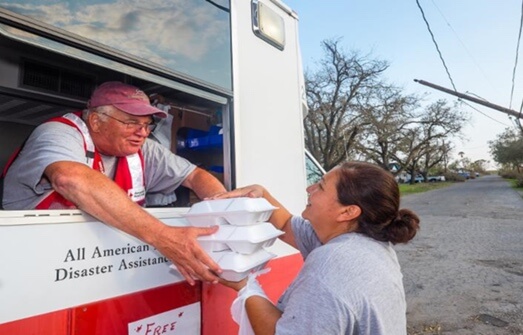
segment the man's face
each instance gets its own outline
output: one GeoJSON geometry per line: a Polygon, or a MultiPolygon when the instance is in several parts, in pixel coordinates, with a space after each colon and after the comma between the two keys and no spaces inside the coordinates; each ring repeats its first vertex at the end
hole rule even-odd
{"type": "Polygon", "coordinates": [[[125,113],[112,106],[105,112],[95,112],[90,115],[90,121],[91,135],[97,150],[104,155],[121,157],[137,153],[150,133],[147,125],[153,122],[152,116],[137,116],[125,113]]]}

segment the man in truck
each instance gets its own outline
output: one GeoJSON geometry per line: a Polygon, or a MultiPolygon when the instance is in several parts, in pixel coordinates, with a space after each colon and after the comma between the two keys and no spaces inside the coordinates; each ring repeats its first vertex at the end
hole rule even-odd
{"type": "Polygon", "coordinates": [[[153,246],[174,263],[179,271],[192,286],[197,279],[216,283],[221,269],[197,243],[196,237],[215,233],[218,228],[175,227],[167,226],[142,208],[149,202],[168,204],[176,200],[175,189],[181,185],[192,189],[199,198],[209,197],[226,191],[223,185],[212,175],[173,153],[148,137],[155,126],[153,117],[167,117],[165,112],[150,105],[148,96],[136,87],[118,82],[106,82],[95,89],[84,112],[70,113],[44,123],[35,129],[7,170],[4,181],[3,208],[9,210],[78,208],[107,224],[126,232],[153,246]]]}

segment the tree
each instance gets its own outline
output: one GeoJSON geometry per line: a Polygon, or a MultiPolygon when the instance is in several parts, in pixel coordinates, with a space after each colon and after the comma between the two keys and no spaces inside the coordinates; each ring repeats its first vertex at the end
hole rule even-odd
{"type": "Polygon", "coordinates": [[[359,98],[369,94],[380,85],[380,75],[388,68],[388,64],[383,61],[369,59],[361,56],[356,52],[346,53],[339,47],[339,40],[326,40],[321,43],[324,50],[324,56],[317,71],[306,73],[306,89],[309,112],[304,121],[306,147],[325,169],[329,170],[348,159],[353,158],[351,151],[356,144],[356,137],[364,125],[358,106],[359,98]]]}
{"type": "Polygon", "coordinates": [[[403,95],[398,89],[382,87],[381,90],[375,91],[376,95],[363,103],[363,115],[368,124],[360,135],[360,145],[358,149],[369,159],[380,165],[387,167],[391,161],[398,163],[402,167],[395,173],[399,173],[404,170],[411,175],[422,174],[427,181],[428,171],[439,164],[447,162],[449,153],[452,148],[449,138],[459,134],[468,117],[455,105],[450,107],[446,100],[439,100],[423,108],[420,108],[420,97],[409,95],[403,95]]]}
{"type": "MultiPolygon", "coordinates": [[[[412,95],[403,95],[400,89],[392,86],[379,86],[372,93],[360,99],[360,110],[364,123],[364,129],[360,132],[358,144],[355,149],[361,152],[365,157],[386,169],[394,162],[393,156],[400,150],[398,146],[402,141],[403,134],[402,130],[407,128],[413,124],[414,113],[415,109],[419,107],[419,97],[412,95]]],[[[400,173],[404,167],[400,165],[395,174],[400,173]]]]}
{"type": "Polygon", "coordinates": [[[513,128],[507,128],[502,134],[498,135],[497,139],[489,142],[490,152],[494,160],[503,166],[517,170],[519,174],[522,172],[523,164],[523,133],[520,132],[513,128]]]}
{"type": "Polygon", "coordinates": [[[381,75],[389,67],[386,62],[363,57],[355,52],[347,54],[339,46],[339,40],[327,40],[322,42],[324,56],[317,71],[306,74],[306,88],[309,113],[304,121],[306,147],[327,171],[347,160],[358,158],[372,161],[388,170],[392,163],[398,163],[400,167],[395,173],[399,173],[403,169],[409,170],[413,175],[421,171],[425,176],[431,168],[443,162],[446,164],[451,147],[449,138],[458,135],[468,117],[455,105],[449,106],[446,100],[439,100],[421,109],[421,98],[414,95],[405,95],[399,88],[386,84],[381,75]]]}
{"type": "Polygon", "coordinates": [[[421,123],[425,140],[423,151],[422,166],[422,173],[426,180],[426,175],[430,169],[445,160],[446,156],[452,147],[448,144],[443,142],[450,137],[459,135],[468,117],[457,105],[449,106],[446,100],[438,100],[429,105],[421,119],[421,123]]]}
{"type": "Polygon", "coordinates": [[[482,173],[486,173],[488,164],[488,161],[483,159],[479,159],[481,160],[477,160],[471,163],[469,166],[470,169],[476,172],[482,173]]]}
{"type": "Polygon", "coordinates": [[[421,173],[426,180],[429,169],[444,161],[451,147],[447,142],[443,142],[450,137],[459,135],[468,117],[457,105],[449,106],[447,100],[439,100],[430,104],[423,110],[419,111],[418,116],[409,125],[409,126],[399,130],[402,136],[397,144],[398,150],[391,156],[398,162],[407,169],[411,175],[421,173]]]}
{"type": "Polygon", "coordinates": [[[437,139],[432,141],[426,146],[424,154],[420,161],[421,172],[425,180],[427,180],[429,171],[438,166],[441,166],[443,162],[443,172],[446,172],[446,163],[448,160],[448,155],[452,148],[450,143],[444,141],[444,140],[437,139]]]}

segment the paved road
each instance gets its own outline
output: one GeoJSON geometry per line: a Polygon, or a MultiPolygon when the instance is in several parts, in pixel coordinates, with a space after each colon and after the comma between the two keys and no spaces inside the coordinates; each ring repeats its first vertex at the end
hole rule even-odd
{"type": "Polygon", "coordinates": [[[403,272],[408,308],[407,315],[410,334],[429,334],[490,335],[523,334],[523,198],[502,179],[497,176],[484,176],[477,179],[421,194],[409,195],[402,198],[402,207],[414,209],[421,218],[421,230],[410,244],[396,246],[403,272]]]}

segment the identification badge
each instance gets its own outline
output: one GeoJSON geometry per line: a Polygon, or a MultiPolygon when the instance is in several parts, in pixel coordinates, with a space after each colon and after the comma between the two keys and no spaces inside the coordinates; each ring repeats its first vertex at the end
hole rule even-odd
{"type": "Polygon", "coordinates": [[[131,189],[128,192],[128,194],[132,201],[137,202],[138,202],[145,199],[145,188],[143,187],[139,187],[131,189]]]}

